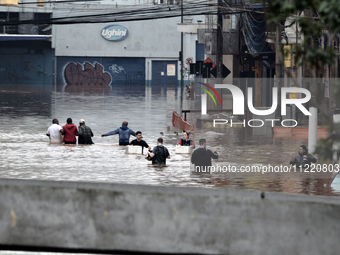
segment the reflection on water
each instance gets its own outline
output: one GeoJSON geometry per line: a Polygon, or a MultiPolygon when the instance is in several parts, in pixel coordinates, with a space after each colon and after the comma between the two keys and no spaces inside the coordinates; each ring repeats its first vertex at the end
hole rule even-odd
{"type": "MultiPolygon", "coordinates": [[[[221,188],[252,189],[281,192],[323,195],[339,195],[339,193],[327,185],[327,179],[305,178],[286,178],[282,175],[278,178],[251,178],[251,176],[209,178],[194,178],[189,171],[190,160],[189,155],[175,153],[175,146],[181,137],[174,128],[167,130],[167,126],[171,126],[172,110],[180,112],[182,103],[185,110],[196,103],[186,98],[181,102],[179,86],[125,86],[123,87],[114,87],[111,93],[90,95],[78,93],[70,94],[41,89],[37,90],[23,87],[18,88],[12,87],[0,88],[0,141],[1,145],[0,154],[0,178],[9,178],[109,182],[136,184],[190,186],[221,188]],[[129,127],[135,131],[142,130],[144,139],[151,147],[155,146],[158,137],[162,137],[171,155],[171,159],[167,161],[168,166],[163,168],[154,167],[141,155],[125,155],[125,148],[118,146],[118,136],[100,137],[101,134],[114,130],[125,120],[129,122],[129,127]],[[58,118],[61,125],[65,124],[69,116],[77,126],[80,119],[85,119],[87,125],[91,127],[95,136],[93,138],[95,145],[90,146],[68,145],[50,145],[45,134],[53,118],[58,118]]],[[[307,140],[273,139],[267,136],[253,135],[252,128],[226,128],[196,131],[192,137],[197,145],[200,138],[208,139],[208,147],[216,147],[220,155],[216,163],[222,165],[251,165],[256,164],[287,165],[291,155],[296,155],[299,144],[306,144],[307,140]]]]}

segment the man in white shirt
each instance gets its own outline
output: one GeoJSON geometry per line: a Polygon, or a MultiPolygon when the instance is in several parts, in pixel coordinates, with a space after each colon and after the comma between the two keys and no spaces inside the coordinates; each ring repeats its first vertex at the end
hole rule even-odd
{"type": "Polygon", "coordinates": [[[62,127],[59,124],[59,123],[58,119],[53,119],[52,122],[53,123],[48,129],[46,134],[49,138],[51,143],[62,143],[62,139],[61,134],[62,136],[63,131],[62,127]]]}

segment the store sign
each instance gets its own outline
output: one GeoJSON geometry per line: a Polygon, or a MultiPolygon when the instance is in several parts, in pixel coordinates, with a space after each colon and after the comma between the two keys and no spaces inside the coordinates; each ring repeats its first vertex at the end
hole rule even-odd
{"type": "Polygon", "coordinates": [[[101,32],[101,36],[102,35],[104,39],[111,41],[119,41],[123,40],[127,37],[129,33],[128,29],[122,26],[118,25],[111,25],[104,27],[101,32]]]}
{"type": "Polygon", "coordinates": [[[167,76],[176,76],[176,71],[175,73],[176,69],[176,66],[173,64],[167,64],[167,76]]]}

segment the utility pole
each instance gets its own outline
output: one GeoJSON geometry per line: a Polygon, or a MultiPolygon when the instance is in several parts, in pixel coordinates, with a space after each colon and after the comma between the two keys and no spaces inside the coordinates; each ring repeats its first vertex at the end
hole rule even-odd
{"type": "MultiPolygon", "coordinates": [[[[309,111],[311,114],[308,118],[308,149],[310,153],[314,153],[317,143],[317,136],[318,114],[317,104],[318,105],[316,98],[317,96],[317,88],[318,84],[317,75],[317,70],[313,67],[309,67],[309,77],[311,77],[310,89],[311,95],[311,100],[309,104],[309,111]]],[[[307,17],[311,17],[313,16],[311,12],[307,10],[307,17]]],[[[314,39],[311,42],[311,47],[313,50],[315,46],[314,39]]]]}
{"type": "MultiPolygon", "coordinates": [[[[181,32],[181,47],[180,56],[181,70],[180,75],[181,73],[181,98],[180,96],[181,104],[181,110],[183,107],[183,99],[184,81],[184,71],[183,54],[183,32],[181,32]]],[[[181,24],[183,24],[183,0],[181,0],[181,24]]]]}
{"type": "MultiPolygon", "coordinates": [[[[293,84],[294,86],[299,87],[298,80],[298,64],[296,54],[298,47],[298,22],[296,19],[295,28],[295,37],[296,35],[294,57],[295,57],[294,61],[294,65],[291,66],[295,69],[293,69],[295,73],[294,76],[296,84],[293,84]]],[[[292,119],[296,119],[296,106],[294,105],[292,105],[292,119]]],[[[299,13],[297,13],[297,18],[299,15],[299,13]]],[[[291,59],[293,60],[293,54],[291,59]]],[[[301,86],[302,88],[302,84],[300,84],[301,86]]]]}
{"type": "MultiPolygon", "coordinates": [[[[281,31],[280,24],[277,24],[276,29],[276,34],[275,53],[275,87],[277,87],[278,93],[278,98],[281,98],[281,92],[282,72],[282,63],[281,44],[281,31]]],[[[281,116],[281,104],[278,104],[278,106],[276,112],[276,119],[282,119],[281,116]]]]}
{"type": "Polygon", "coordinates": [[[218,83],[222,83],[223,75],[223,67],[222,69],[223,63],[223,26],[222,11],[221,13],[223,2],[222,4],[222,0],[218,0],[218,6],[217,25],[217,53],[216,51],[217,57],[217,75],[218,83]]]}

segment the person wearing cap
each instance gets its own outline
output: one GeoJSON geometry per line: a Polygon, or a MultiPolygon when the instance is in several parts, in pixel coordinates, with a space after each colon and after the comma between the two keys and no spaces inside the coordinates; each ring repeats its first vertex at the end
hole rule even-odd
{"type": "Polygon", "coordinates": [[[64,139],[63,139],[65,144],[76,144],[76,135],[78,134],[78,130],[76,126],[72,123],[72,119],[70,118],[67,119],[67,125],[66,123],[63,127],[63,131],[64,139]]]}
{"type": "Polygon", "coordinates": [[[53,119],[52,122],[52,124],[48,129],[46,133],[47,136],[49,137],[50,143],[62,143],[62,139],[61,135],[63,134],[63,129],[59,124],[59,123],[58,119],[53,119]]]}
{"type": "Polygon", "coordinates": [[[78,133],[78,144],[94,144],[91,137],[95,136],[94,135],[90,127],[86,126],[85,124],[85,120],[83,119],[82,118],[79,122],[78,133]]]}
{"type": "Polygon", "coordinates": [[[141,131],[137,131],[136,134],[136,139],[130,142],[130,145],[137,146],[141,146],[142,148],[142,154],[143,152],[144,147],[149,149],[150,151],[151,149],[151,148],[143,139],[142,141],[143,136],[142,138],[142,133],[141,131]]]}
{"type": "Polygon", "coordinates": [[[101,137],[109,136],[112,135],[119,134],[119,145],[129,145],[130,134],[131,135],[136,136],[136,133],[132,130],[127,127],[129,122],[125,121],[122,124],[122,126],[112,131],[105,134],[102,134],[101,137]]]}

